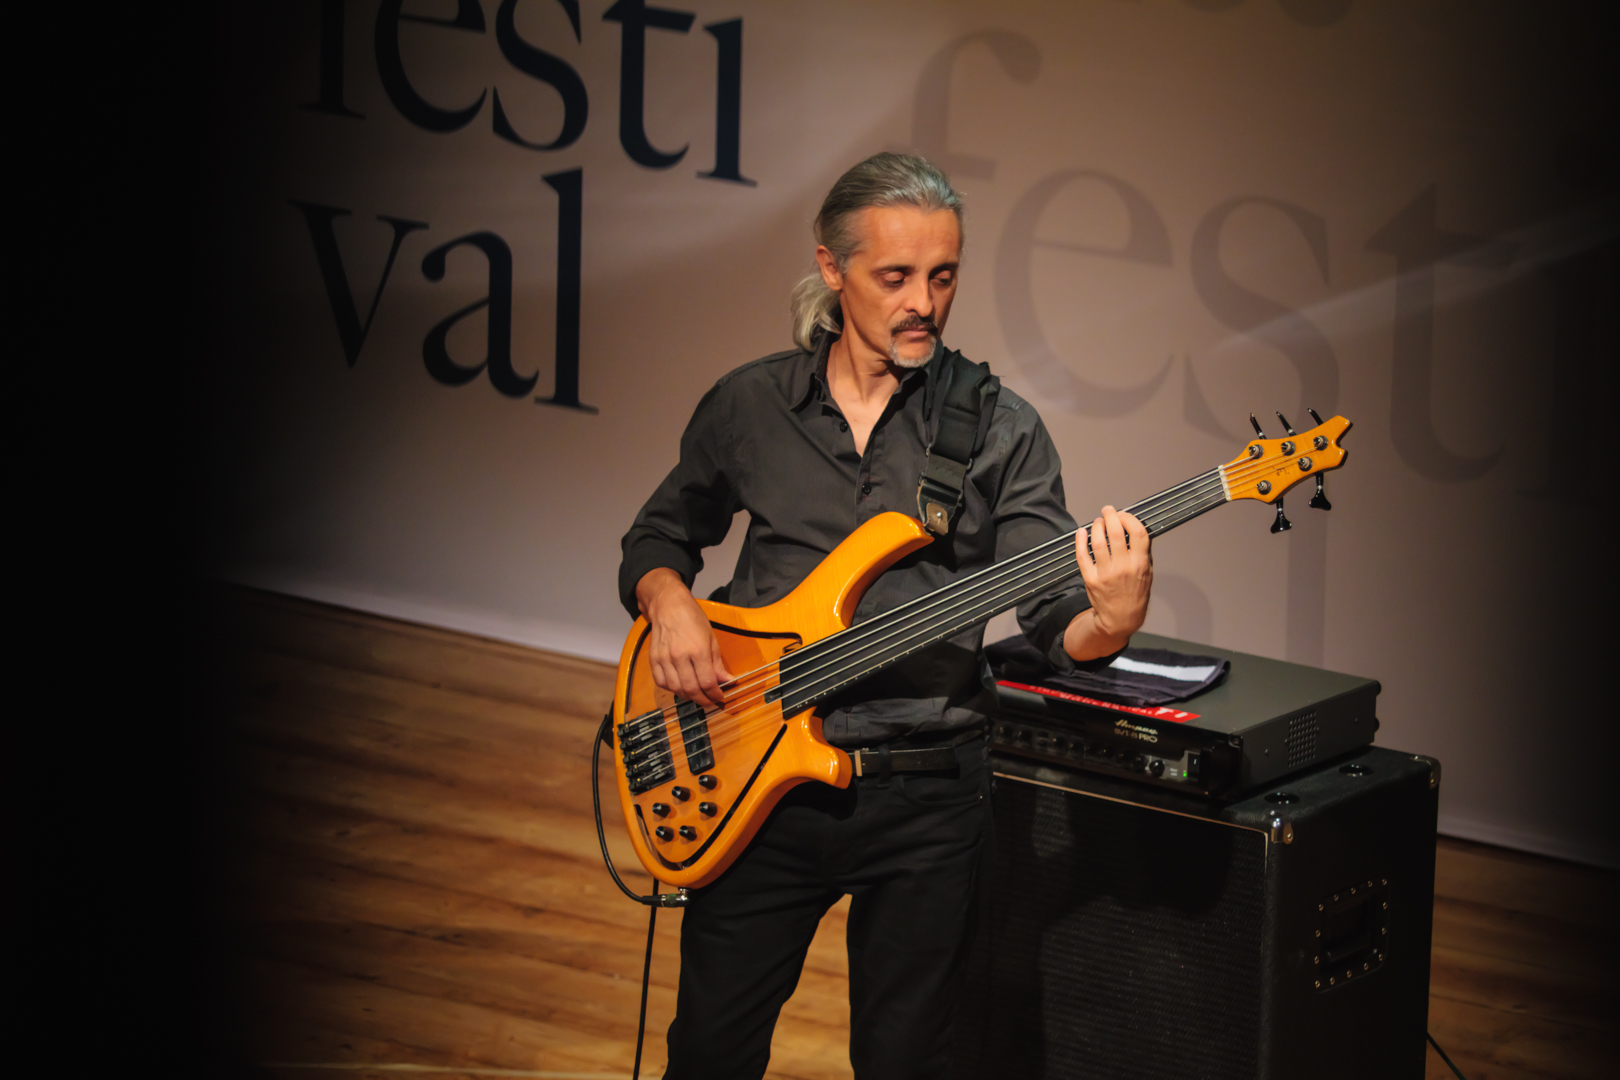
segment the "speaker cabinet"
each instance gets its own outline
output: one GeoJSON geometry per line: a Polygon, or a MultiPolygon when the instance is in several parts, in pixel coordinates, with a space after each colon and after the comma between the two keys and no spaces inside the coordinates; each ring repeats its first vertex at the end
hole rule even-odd
{"type": "Polygon", "coordinates": [[[1273,786],[1239,802],[1221,804],[1101,776],[995,754],[994,830],[966,992],[957,1020],[957,1077],[1255,1080],[1420,1080],[1424,1074],[1439,765],[1432,760],[1372,746],[1273,786]]]}

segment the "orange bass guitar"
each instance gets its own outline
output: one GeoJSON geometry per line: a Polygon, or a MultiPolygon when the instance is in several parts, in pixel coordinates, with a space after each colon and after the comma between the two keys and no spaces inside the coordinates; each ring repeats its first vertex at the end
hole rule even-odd
{"type": "MultiPolygon", "coordinates": [[[[712,882],[741,853],[779,799],[795,785],[814,780],[845,788],[854,772],[849,755],[826,742],[815,706],[833,693],[925,647],[995,615],[1078,574],[1071,532],[852,627],[854,612],[867,587],[897,560],[931,542],[932,536],[918,520],[893,512],[877,516],[852,533],[789,595],[769,606],[752,609],[699,600],[713,627],[728,671],[743,673],[723,686],[724,706],[706,709],[662,690],[651,680],[646,619],[637,619],[622,650],[612,711],[617,788],[633,846],[644,868],[658,881],[686,889],[712,882]]],[[[1243,498],[1273,502],[1303,478],[1318,475],[1316,506],[1326,507],[1319,475],[1342,465],[1347,454],[1337,443],[1351,425],[1342,416],[1323,422],[1313,413],[1317,428],[1283,439],[1255,438],[1236,459],[1128,507],[1154,537],[1224,503],[1243,498]]],[[[1276,531],[1287,527],[1279,502],[1276,531]]]]}

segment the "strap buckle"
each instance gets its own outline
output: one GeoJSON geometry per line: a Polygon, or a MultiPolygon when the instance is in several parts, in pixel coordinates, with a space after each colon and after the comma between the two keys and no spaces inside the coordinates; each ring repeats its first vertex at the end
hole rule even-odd
{"type": "Polygon", "coordinates": [[[947,535],[962,504],[962,489],[965,478],[973,462],[960,463],[942,455],[936,455],[930,447],[920,476],[917,498],[920,518],[929,530],[939,536],[947,535]]]}

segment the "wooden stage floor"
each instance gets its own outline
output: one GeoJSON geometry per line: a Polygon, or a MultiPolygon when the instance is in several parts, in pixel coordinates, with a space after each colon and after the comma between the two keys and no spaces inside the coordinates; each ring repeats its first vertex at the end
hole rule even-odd
{"type": "MultiPolygon", "coordinates": [[[[227,940],[243,1009],[245,1055],[276,1080],[488,1077],[629,1078],[648,914],[619,894],[602,867],[592,818],[589,768],[592,740],[611,690],[612,670],[604,665],[266,594],[220,587],[210,601],[217,679],[210,718],[226,747],[233,806],[228,870],[238,899],[227,940]]],[[[1615,1076],[1613,921],[1617,905],[1616,874],[1444,838],[1440,840],[1429,1027],[1469,1080],[1615,1076]]],[[[827,915],[777,1032],[769,1077],[811,1079],[849,1077],[843,904],[827,915]]],[[[664,1032],[673,1014],[680,914],[658,915],[642,1076],[661,1076],[664,1032]]],[[[620,868],[635,866],[615,802],[604,805],[610,846],[620,868]]],[[[1452,1077],[1431,1048],[1427,1077],[1452,1077]]],[[[631,887],[646,892],[647,877],[625,873],[631,887]]]]}

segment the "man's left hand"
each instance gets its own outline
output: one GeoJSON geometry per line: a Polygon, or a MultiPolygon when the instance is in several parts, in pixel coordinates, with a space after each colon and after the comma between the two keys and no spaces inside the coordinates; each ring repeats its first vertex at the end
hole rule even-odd
{"type": "Polygon", "coordinates": [[[1088,530],[1081,530],[1076,537],[1076,557],[1092,607],[1073,620],[1064,636],[1065,650],[1077,660],[1091,659],[1121,650],[1146,619],[1152,584],[1152,565],[1149,534],[1139,520],[1134,516],[1106,505],[1088,530]]]}

